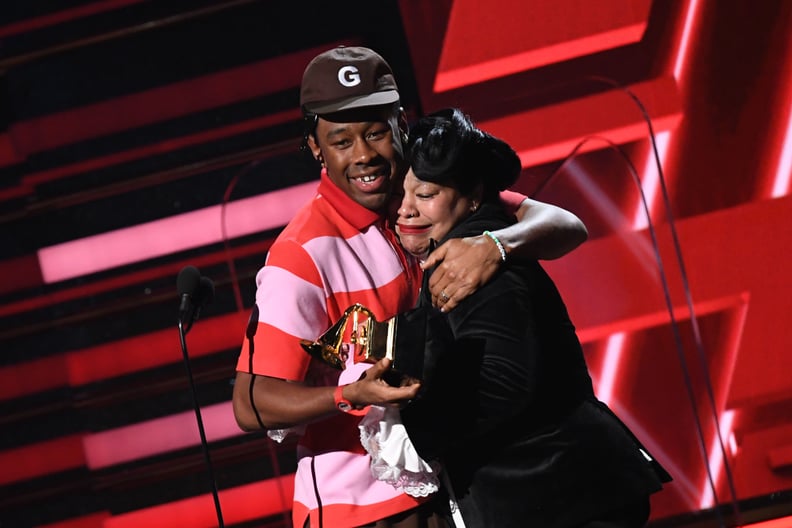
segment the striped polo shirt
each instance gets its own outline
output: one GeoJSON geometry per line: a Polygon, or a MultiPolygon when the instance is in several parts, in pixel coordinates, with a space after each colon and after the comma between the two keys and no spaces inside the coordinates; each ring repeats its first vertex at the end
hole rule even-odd
{"type": "MultiPolygon", "coordinates": [[[[345,309],[358,302],[372,310],[378,320],[384,320],[413,307],[420,282],[420,270],[414,260],[405,256],[391,231],[386,228],[382,217],[356,203],[332,182],[323,170],[316,197],[296,214],[271,247],[265,265],[257,275],[256,301],[259,313],[252,364],[254,373],[314,385],[339,385],[356,381],[367,365],[353,365],[350,358],[345,371],[334,370],[312,359],[299,344],[301,339],[315,340],[341,317],[345,309]]],[[[318,526],[319,514],[325,527],[359,526],[415,507],[420,501],[371,476],[369,455],[362,449],[357,425],[362,418],[340,413],[329,418],[309,424],[299,442],[292,517],[294,526],[302,528],[307,517],[311,515],[311,526],[318,526]]],[[[249,344],[246,339],[236,368],[241,371],[249,371],[249,344]]]]}

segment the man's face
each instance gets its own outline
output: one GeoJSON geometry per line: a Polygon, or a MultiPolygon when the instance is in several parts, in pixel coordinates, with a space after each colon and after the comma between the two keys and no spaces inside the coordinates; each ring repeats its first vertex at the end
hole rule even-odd
{"type": "Polygon", "coordinates": [[[309,145],[315,157],[324,161],[329,178],[354,201],[372,211],[383,212],[393,184],[400,185],[403,168],[403,161],[400,149],[396,142],[400,142],[398,127],[399,116],[394,114],[393,107],[389,106],[352,110],[319,117],[314,136],[309,137],[309,145]]]}

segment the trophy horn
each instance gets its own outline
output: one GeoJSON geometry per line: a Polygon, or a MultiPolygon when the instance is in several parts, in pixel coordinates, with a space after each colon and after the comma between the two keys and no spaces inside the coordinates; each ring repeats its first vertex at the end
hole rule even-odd
{"type": "Polygon", "coordinates": [[[313,357],[337,369],[342,370],[345,368],[345,360],[348,353],[343,350],[343,339],[350,317],[354,317],[356,322],[358,313],[364,313],[369,317],[373,317],[372,313],[362,305],[358,303],[347,308],[339,320],[315,341],[303,340],[300,343],[304,350],[313,357]]]}

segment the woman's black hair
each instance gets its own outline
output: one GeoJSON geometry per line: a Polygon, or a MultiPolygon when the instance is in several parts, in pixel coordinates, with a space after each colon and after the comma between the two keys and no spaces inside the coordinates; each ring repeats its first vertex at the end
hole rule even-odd
{"type": "Polygon", "coordinates": [[[518,155],[507,143],[477,128],[463,112],[454,107],[433,113],[422,118],[411,128],[409,141],[410,162],[414,173],[421,180],[444,185],[454,185],[462,194],[469,195],[481,185],[484,199],[494,199],[498,192],[511,186],[521,174],[521,163],[518,155]]]}

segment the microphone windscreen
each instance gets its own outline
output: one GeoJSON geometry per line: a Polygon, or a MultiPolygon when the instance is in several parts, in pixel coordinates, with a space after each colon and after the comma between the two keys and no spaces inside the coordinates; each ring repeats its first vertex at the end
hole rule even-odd
{"type": "Polygon", "coordinates": [[[197,292],[195,296],[196,304],[202,305],[211,303],[214,297],[215,289],[213,281],[209,278],[203,275],[200,279],[197,292]]]}
{"type": "Polygon", "coordinates": [[[191,265],[182,268],[177,277],[177,291],[180,296],[186,294],[192,296],[195,294],[198,289],[201,278],[200,271],[195,267],[191,265]]]}

